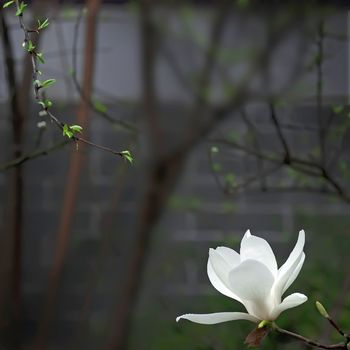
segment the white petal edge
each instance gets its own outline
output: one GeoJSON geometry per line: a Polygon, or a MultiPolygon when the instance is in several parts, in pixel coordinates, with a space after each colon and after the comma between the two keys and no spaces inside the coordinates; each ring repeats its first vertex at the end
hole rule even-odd
{"type": "Polygon", "coordinates": [[[229,274],[232,269],[223,257],[214,249],[210,248],[209,251],[209,256],[208,261],[210,262],[214,272],[220,281],[230,290],[229,278],[229,274]]]}
{"type": "Polygon", "coordinates": [[[274,281],[274,277],[268,268],[263,264],[255,260],[246,260],[237,267],[230,272],[229,276],[230,286],[230,290],[241,299],[246,300],[260,301],[265,304],[266,299],[270,294],[274,281]]]}
{"type": "Polygon", "coordinates": [[[207,324],[207,325],[220,323],[229,321],[240,320],[247,320],[255,323],[260,321],[259,319],[253,316],[246,313],[238,312],[220,312],[222,313],[199,314],[185,314],[176,318],[177,323],[181,319],[186,319],[193,322],[203,324],[207,324]]]}
{"type": "Polygon", "coordinates": [[[241,261],[240,255],[234,250],[230,248],[221,246],[215,249],[215,251],[221,255],[225,260],[230,267],[231,269],[237,266],[238,266],[241,261]]]}
{"type": "Polygon", "coordinates": [[[296,270],[299,264],[303,257],[303,250],[305,242],[305,233],[303,229],[299,233],[298,239],[296,244],[285,263],[281,267],[278,272],[277,278],[274,287],[274,292],[277,299],[281,297],[286,288],[288,282],[292,276],[294,271],[296,270]]]}
{"type": "Polygon", "coordinates": [[[282,312],[288,309],[296,307],[306,302],[309,299],[304,294],[298,293],[293,293],[285,298],[282,302],[282,303],[277,306],[272,313],[271,317],[271,321],[277,318],[282,312]]]}
{"type": "Polygon", "coordinates": [[[277,274],[277,264],[275,256],[271,247],[267,241],[263,238],[251,235],[249,229],[245,234],[241,242],[240,253],[241,261],[252,259],[260,262],[266,265],[274,276],[278,275],[277,274]]]}
{"type": "Polygon", "coordinates": [[[290,286],[296,279],[298,276],[300,272],[302,267],[305,260],[305,255],[306,254],[302,253],[301,258],[297,266],[289,278],[287,282],[282,291],[282,295],[290,286]]]}
{"type": "Polygon", "coordinates": [[[298,239],[293,249],[285,263],[281,266],[279,270],[279,274],[283,274],[286,270],[288,270],[291,265],[297,260],[303,250],[305,242],[305,234],[304,230],[301,230],[298,235],[298,239]]]}
{"type": "Polygon", "coordinates": [[[210,281],[214,288],[222,294],[226,296],[241,302],[241,299],[232,292],[221,280],[217,275],[212,266],[210,259],[208,259],[207,268],[207,273],[210,281]]]}

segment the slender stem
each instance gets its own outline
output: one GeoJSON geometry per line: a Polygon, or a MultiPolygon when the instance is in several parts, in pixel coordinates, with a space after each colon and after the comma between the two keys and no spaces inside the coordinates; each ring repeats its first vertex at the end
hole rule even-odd
{"type": "MultiPolygon", "coordinates": [[[[42,110],[60,130],[63,130],[65,124],[55,116],[53,114],[48,107],[44,107],[45,105],[45,97],[42,91],[42,87],[39,81],[39,72],[37,58],[38,53],[34,50],[28,51],[31,56],[32,70],[32,75],[34,90],[34,95],[37,102],[42,102],[42,110]]],[[[70,139],[76,143],[81,142],[102,150],[107,151],[116,155],[123,157],[123,152],[110,149],[110,148],[99,145],[84,138],[75,135],[70,139]]],[[[23,13],[18,16],[19,23],[22,30],[24,34],[24,43],[25,47],[30,41],[30,34],[34,33],[37,34],[37,30],[32,30],[27,28],[24,22],[23,13]]],[[[20,7],[19,0],[14,0],[18,11],[20,7]]]]}
{"type": "Polygon", "coordinates": [[[334,344],[323,344],[309,339],[305,337],[290,331],[281,328],[274,324],[273,327],[279,333],[287,335],[291,337],[299,340],[311,346],[323,349],[347,349],[347,345],[343,342],[334,344]]]}
{"type": "Polygon", "coordinates": [[[277,118],[275,108],[272,102],[269,105],[271,117],[272,120],[279,138],[284,150],[285,154],[285,163],[288,164],[289,164],[291,160],[291,156],[287,141],[282,131],[281,127],[277,118]]]}
{"type": "Polygon", "coordinates": [[[349,341],[350,341],[350,335],[345,333],[333,319],[329,316],[328,318],[327,316],[327,319],[331,325],[335,328],[338,333],[344,337],[349,341]]]}
{"type": "Polygon", "coordinates": [[[48,154],[65,146],[69,141],[68,139],[64,139],[64,140],[46,148],[34,150],[32,153],[25,154],[10,161],[0,166],[0,172],[3,172],[15,167],[16,167],[26,162],[48,154]]]}
{"type": "Polygon", "coordinates": [[[321,155],[321,164],[324,165],[325,163],[325,150],[326,152],[325,143],[325,135],[326,137],[325,130],[323,120],[323,86],[323,72],[324,50],[324,39],[325,33],[324,26],[324,22],[325,21],[321,20],[318,26],[317,48],[316,69],[317,78],[316,87],[317,112],[319,128],[319,140],[321,155]]]}

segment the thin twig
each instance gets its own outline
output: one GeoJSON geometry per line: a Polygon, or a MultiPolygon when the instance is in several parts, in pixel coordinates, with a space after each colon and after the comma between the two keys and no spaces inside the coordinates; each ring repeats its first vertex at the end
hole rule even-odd
{"type": "Polygon", "coordinates": [[[61,148],[70,142],[69,141],[68,139],[64,139],[64,140],[54,144],[53,145],[46,148],[40,149],[38,149],[30,153],[22,155],[23,156],[14,159],[0,166],[0,172],[3,172],[15,167],[16,167],[30,160],[36,159],[37,158],[41,156],[47,155],[52,152],[61,148]]]}
{"type": "Polygon", "coordinates": [[[321,20],[318,26],[317,41],[316,71],[317,76],[316,87],[317,114],[319,127],[319,140],[321,155],[321,164],[324,165],[325,163],[325,151],[326,153],[325,141],[326,137],[325,130],[323,123],[323,78],[323,72],[324,50],[324,36],[325,38],[324,20],[321,20]]]}
{"type": "MultiPolygon", "coordinates": [[[[31,57],[32,69],[32,74],[34,94],[36,101],[41,103],[42,113],[47,114],[57,127],[62,131],[66,124],[64,123],[55,116],[53,114],[45,104],[45,98],[42,92],[42,87],[39,81],[39,72],[37,58],[38,53],[34,50],[30,50],[29,53],[31,57]]],[[[22,30],[24,34],[24,44],[25,48],[31,40],[30,39],[30,34],[37,34],[37,32],[27,28],[24,22],[23,15],[22,11],[20,11],[20,5],[19,0],[15,0],[15,2],[17,9],[20,13],[18,16],[19,23],[22,30]]],[[[104,146],[98,145],[79,136],[75,135],[70,139],[73,141],[77,144],[77,143],[81,142],[89,145],[93,147],[107,151],[124,158],[124,153],[121,151],[116,151],[104,146]]]]}
{"type": "Polygon", "coordinates": [[[323,349],[346,349],[346,343],[342,342],[341,343],[333,344],[327,345],[329,344],[323,344],[309,339],[305,337],[290,331],[281,328],[274,324],[273,328],[278,332],[299,340],[311,346],[323,349]]]}
{"type": "Polygon", "coordinates": [[[281,127],[277,118],[275,108],[272,102],[269,105],[271,118],[276,129],[276,131],[281,142],[285,153],[285,163],[288,164],[289,164],[291,160],[291,156],[287,141],[282,131],[281,127]]]}
{"type": "MultiPolygon", "coordinates": [[[[247,114],[245,110],[243,109],[242,108],[241,114],[242,118],[251,134],[253,135],[253,145],[255,150],[258,151],[260,148],[258,140],[258,135],[259,135],[258,131],[253,122],[249,119],[247,114]]],[[[266,177],[264,173],[264,162],[261,158],[256,158],[257,169],[260,182],[260,187],[262,191],[264,191],[266,187],[266,177]]]]}
{"type": "Polygon", "coordinates": [[[236,150],[255,157],[274,163],[280,164],[284,164],[288,166],[292,169],[297,171],[300,173],[316,178],[322,178],[335,189],[337,195],[345,201],[350,203],[350,198],[341,185],[323,166],[315,162],[295,157],[290,158],[290,161],[287,163],[285,158],[280,155],[272,156],[262,152],[258,152],[234,141],[230,141],[225,139],[210,139],[209,142],[216,144],[225,144],[236,150]]]}

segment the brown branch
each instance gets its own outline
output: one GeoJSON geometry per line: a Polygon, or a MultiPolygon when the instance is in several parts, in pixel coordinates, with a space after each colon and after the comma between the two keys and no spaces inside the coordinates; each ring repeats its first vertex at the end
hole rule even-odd
{"type": "MultiPolygon", "coordinates": [[[[345,276],[345,277],[339,292],[338,293],[334,302],[334,305],[331,312],[333,317],[337,319],[339,315],[342,311],[345,303],[344,300],[344,293],[346,293],[350,288],[350,272],[349,270],[345,276]]],[[[322,334],[327,338],[331,336],[331,328],[327,327],[328,328],[324,328],[322,334]]],[[[349,341],[350,339],[348,334],[346,334],[342,331],[341,332],[340,334],[344,333],[344,336],[346,336],[349,341]]]]}
{"type": "Polygon", "coordinates": [[[137,229],[135,243],[132,253],[131,262],[126,274],[126,281],[122,288],[122,292],[115,315],[113,336],[108,347],[111,350],[119,350],[127,348],[132,320],[139,291],[142,281],[142,273],[147,261],[147,256],[154,226],[163,212],[164,208],[180,177],[185,163],[186,154],[181,154],[160,160],[153,164],[149,173],[150,178],[147,191],[142,201],[138,228],[137,229]]]}
{"type": "MultiPolygon", "coordinates": [[[[13,349],[20,349],[20,339],[17,334],[19,330],[21,319],[21,301],[22,257],[22,232],[23,210],[23,171],[21,166],[17,166],[11,174],[10,183],[9,220],[9,230],[11,234],[12,250],[11,297],[11,305],[13,310],[12,319],[12,327],[11,340],[13,349]]],[[[7,80],[11,106],[12,140],[12,157],[17,158],[22,156],[23,137],[24,119],[19,107],[18,90],[14,60],[14,55],[7,24],[4,14],[0,10],[1,22],[1,33],[4,50],[4,56],[6,65],[7,80]]]]}
{"type": "MultiPolygon", "coordinates": [[[[72,222],[78,194],[79,183],[84,160],[82,152],[78,152],[72,151],[64,196],[62,207],[61,217],[57,237],[57,243],[54,255],[52,268],[50,272],[47,295],[43,308],[37,336],[36,349],[41,350],[46,349],[46,340],[48,335],[55,306],[57,289],[59,285],[64,265],[68,245],[70,236],[72,222]]],[[[85,58],[83,76],[84,95],[87,96],[91,95],[93,83],[94,61],[97,18],[99,9],[101,4],[101,0],[87,0],[87,22],[85,38],[85,58]]],[[[85,129],[88,125],[87,117],[89,108],[84,99],[82,99],[77,114],[77,122],[85,129]]],[[[79,141],[91,145],[91,142],[81,138],[76,137],[74,141],[79,141]]]]}
{"type": "MultiPolygon", "coordinates": [[[[56,126],[62,131],[65,125],[65,123],[60,120],[50,111],[48,106],[45,106],[45,97],[42,86],[41,87],[39,77],[38,60],[37,58],[38,52],[34,49],[29,52],[32,69],[32,77],[35,100],[40,103],[43,113],[49,116],[56,126]]],[[[19,23],[22,30],[24,34],[24,46],[27,46],[30,41],[31,43],[31,34],[37,34],[37,31],[35,31],[28,29],[24,22],[23,13],[18,16],[19,23]]],[[[70,139],[76,143],[81,142],[100,149],[105,150],[105,148],[109,150],[109,147],[99,146],[99,147],[94,143],[76,135],[70,139]]],[[[116,154],[121,157],[124,158],[122,151],[113,151],[112,153],[116,154]]],[[[15,0],[16,6],[19,10],[19,0],[15,0]]]]}
{"type": "Polygon", "coordinates": [[[192,131],[197,129],[197,124],[200,119],[204,107],[208,107],[209,97],[207,94],[209,89],[212,77],[217,61],[217,56],[220,51],[222,36],[231,10],[232,2],[228,0],[223,0],[218,2],[218,9],[214,16],[209,39],[209,44],[206,50],[205,54],[203,67],[201,68],[199,78],[195,85],[195,88],[193,92],[194,98],[194,106],[191,112],[192,122],[189,135],[188,136],[189,140],[193,139],[192,131]]]}
{"type": "Polygon", "coordinates": [[[344,337],[349,341],[350,341],[350,335],[346,334],[339,326],[334,320],[332,317],[328,316],[327,319],[332,326],[340,335],[344,337]]]}
{"type": "Polygon", "coordinates": [[[223,139],[211,139],[210,142],[217,144],[225,144],[238,151],[240,151],[246,154],[254,156],[270,162],[280,164],[284,164],[288,166],[292,169],[297,171],[300,173],[316,178],[323,179],[331,185],[334,189],[337,195],[346,202],[350,202],[350,197],[342,187],[340,183],[321,165],[317,163],[300,158],[294,157],[290,158],[290,162],[287,164],[285,158],[279,155],[275,156],[271,156],[262,152],[258,152],[252,149],[250,149],[236,142],[223,139]]]}
{"type": "Polygon", "coordinates": [[[77,59],[77,51],[78,43],[79,29],[84,12],[84,7],[81,7],[80,11],[79,11],[75,22],[74,29],[72,51],[72,75],[71,73],[73,83],[81,99],[83,99],[89,106],[92,110],[110,123],[121,127],[135,134],[139,132],[138,128],[133,124],[120,119],[117,119],[113,117],[106,111],[101,110],[96,108],[96,107],[92,100],[91,95],[85,95],[78,79],[77,74],[77,66],[78,68],[77,59]]]}
{"type": "MultiPolygon", "coordinates": [[[[140,223],[136,233],[135,246],[132,253],[131,264],[126,274],[127,280],[123,287],[118,309],[116,310],[115,327],[109,348],[113,350],[125,349],[134,309],[141,283],[143,270],[146,263],[148,250],[154,227],[163,211],[166,202],[173,190],[180,176],[187,157],[193,148],[203,137],[208,135],[219,123],[227,118],[242,105],[249,95],[249,84],[260,68],[265,67],[272,50],[282,37],[284,30],[280,30],[273,39],[271,45],[268,49],[261,52],[255,57],[250,68],[237,84],[237,94],[226,103],[222,108],[210,107],[205,99],[205,103],[212,117],[208,122],[201,123],[192,123],[186,139],[168,156],[153,154],[155,159],[149,163],[150,169],[148,188],[141,207],[140,223]]],[[[143,65],[143,69],[147,69],[143,79],[149,79],[148,83],[144,81],[143,88],[154,89],[153,78],[154,53],[146,50],[151,50],[154,43],[154,38],[147,41],[151,48],[145,48],[145,58],[149,61],[143,65]]],[[[147,90],[144,94],[145,109],[150,121],[154,120],[155,91],[147,90]]],[[[197,97],[190,115],[192,121],[197,119],[201,110],[203,99],[197,97]]],[[[147,22],[144,18],[145,30],[149,35],[153,33],[153,27],[150,31],[147,22]]],[[[211,75],[211,68],[207,65],[203,65],[207,75],[211,75]]],[[[210,83],[210,76],[202,79],[208,86],[210,83]]],[[[149,6],[148,1],[142,2],[143,6],[149,6]]],[[[217,25],[224,26],[220,21],[215,21],[217,25]]],[[[200,87],[202,89],[208,87],[205,85],[200,87]]],[[[220,2],[221,5],[227,2],[220,2]]]]}
{"type": "MultiPolygon", "coordinates": [[[[253,136],[253,145],[254,148],[257,153],[260,148],[260,146],[258,140],[258,130],[248,117],[247,112],[243,109],[242,108],[241,115],[243,120],[247,127],[249,131],[253,136]]],[[[261,158],[256,158],[257,170],[260,182],[260,187],[262,191],[266,188],[266,177],[264,173],[264,162],[261,158]]]]}
{"type": "Polygon", "coordinates": [[[61,148],[69,143],[69,140],[65,139],[52,145],[48,147],[40,149],[37,149],[30,153],[25,154],[1,165],[0,166],[0,172],[3,172],[15,167],[17,167],[21,165],[30,160],[33,160],[39,157],[47,155],[54,151],[55,151],[61,148]]]}
{"type": "Polygon", "coordinates": [[[324,165],[325,163],[325,154],[326,150],[325,139],[326,134],[325,133],[325,129],[323,123],[323,83],[324,85],[323,76],[324,49],[325,25],[323,18],[318,25],[317,38],[316,45],[317,45],[316,68],[316,73],[317,77],[316,84],[316,92],[317,114],[319,130],[319,140],[321,155],[321,164],[324,165]]]}
{"type": "MultiPolygon", "coordinates": [[[[147,259],[148,250],[154,226],[164,210],[165,205],[175,186],[182,172],[189,151],[195,143],[186,143],[187,147],[174,152],[168,156],[164,155],[164,149],[159,146],[163,144],[163,135],[159,125],[154,77],[155,53],[157,34],[151,19],[151,1],[147,0],[141,3],[142,8],[141,19],[143,42],[143,99],[144,109],[147,115],[153,147],[154,161],[150,162],[150,170],[148,188],[143,200],[140,213],[140,223],[137,229],[134,249],[131,258],[131,262],[116,313],[115,322],[115,330],[109,346],[110,350],[120,350],[126,348],[134,309],[141,283],[143,270],[147,259]]],[[[202,99],[198,98],[195,103],[195,107],[192,114],[192,118],[198,118],[196,111],[202,99]]],[[[210,74],[212,68],[205,65],[206,74],[210,74]]],[[[197,125],[192,125],[192,131],[197,131],[197,125]]],[[[205,78],[204,83],[209,85],[210,79],[205,78]]],[[[222,22],[216,21],[216,26],[221,26],[222,22]]],[[[193,137],[193,133],[189,133],[189,137],[193,137]]]]}
{"type": "MultiPolygon", "coordinates": [[[[268,186],[264,191],[265,194],[286,193],[306,193],[323,195],[330,196],[337,196],[337,192],[322,188],[310,186],[268,186]]],[[[240,193],[249,194],[255,194],[258,192],[254,189],[250,191],[248,190],[244,190],[244,192],[238,192],[234,194],[240,193]]]]}
{"type": "Polygon", "coordinates": [[[276,331],[280,333],[288,336],[301,341],[306,344],[311,346],[323,349],[341,349],[346,350],[347,348],[347,344],[343,342],[341,343],[333,344],[327,345],[329,344],[323,344],[309,339],[305,337],[290,331],[281,328],[276,325],[272,326],[276,331]]]}
{"type": "Polygon", "coordinates": [[[291,160],[291,156],[287,141],[282,131],[281,127],[277,118],[275,108],[273,104],[274,103],[269,103],[270,113],[271,118],[275,127],[280,141],[283,147],[285,154],[284,158],[284,162],[287,164],[289,164],[291,160]]]}
{"type": "MultiPolygon", "coordinates": [[[[115,189],[111,198],[109,208],[108,215],[104,216],[100,228],[102,236],[99,244],[99,248],[95,260],[92,261],[89,267],[90,270],[88,274],[89,278],[87,282],[86,290],[83,303],[79,315],[79,320],[80,326],[75,336],[75,348],[79,348],[79,341],[84,337],[85,325],[88,318],[93,301],[93,294],[100,279],[101,271],[103,263],[111,248],[111,238],[115,233],[111,228],[115,218],[115,214],[118,210],[118,206],[120,205],[121,198],[123,191],[124,185],[128,178],[127,175],[128,174],[126,164],[127,163],[119,164],[117,170],[117,174],[114,182],[115,184],[115,189]]],[[[131,138],[130,147],[134,142],[135,135],[131,138]]]]}

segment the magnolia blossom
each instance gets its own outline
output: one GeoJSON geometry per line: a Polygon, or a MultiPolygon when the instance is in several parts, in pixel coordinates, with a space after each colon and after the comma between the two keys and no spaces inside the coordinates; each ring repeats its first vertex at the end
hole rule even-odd
{"type": "Polygon", "coordinates": [[[248,229],[241,242],[240,254],[230,248],[224,247],[209,250],[209,257],[207,267],[208,276],[213,286],[221,293],[242,303],[248,312],[225,312],[206,314],[187,314],[177,317],[177,321],[184,319],[203,324],[214,324],[234,320],[248,320],[254,322],[259,322],[263,320],[274,321],[284,310],[298,306],[308,300],[305,295],[298,293],[293,293],[282,300],[282,296],[297,277],[302,267],[305,257],[303,250],[305,241],[305,234],[303,230],[299,232],[299,236],[296,244],[285,263],[278,269],[275,256],[267,241],[251,234],[248,229]]]}

